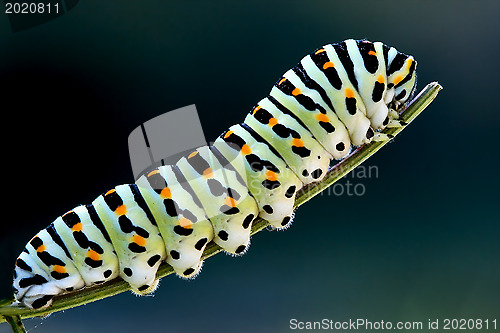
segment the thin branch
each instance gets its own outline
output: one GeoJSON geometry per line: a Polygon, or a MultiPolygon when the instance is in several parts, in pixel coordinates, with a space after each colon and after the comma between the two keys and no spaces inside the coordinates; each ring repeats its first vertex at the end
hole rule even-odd
{"type": "MultiPolygon", "coordinates": [[[[45,316],[51,313],[75,307],[112,296],[129,290],[128,284],[119,277],[103,284],[86,288],[70,293],[56,296],[50,308],[42,310],[32,310],[16,304],[10,305],[11,300],[0,301],[0,322],[7,321],[12,322],[17,320],[22,325],[20,318],[25,318],[45,316]]],[[[352,152],[349,156],[329,170],[325,178],[320,182],[308,185],[297,194],[295,206],[300,206],[340,179],[390,141],[377,141],[365,145],[352,152]]],[[[435,98],[442,87],[435,81],[426,86],[401,114],[401,120],[408,124],[423,111],[435,98]]],[[[205,250],[202,258],[206,259],[222,251],[219,246],[211,241],[205,250]]],[[[174,273],[173,268],[164,262],[158,270],[157,277],[161,278],[174,273]]],[[[267,227],[269,223],[262,219],[256,219],[252,226],[252,235],[267,227]]],[[[394,136],[401,132],[405,127],[387,128],[382,132],[394,136]]],[[[21,329],[13,332],[23,332],[21,329]]]]}
{"type": "Polygon", "coordinates": [[[6,320],[10,325],[14,333],[26,333],[26,330],[20,316],[5,316],[6,320]]]}

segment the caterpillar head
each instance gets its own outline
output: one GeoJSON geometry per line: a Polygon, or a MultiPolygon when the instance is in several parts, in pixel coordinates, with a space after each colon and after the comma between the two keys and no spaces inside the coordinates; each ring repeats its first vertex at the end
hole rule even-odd
{"type": "Polygon", "coordinates": [[[407,101],[410,101],[416,87],[416,69],[417,63],[413,57],[404,55],[406,58],[403,62],[401,67],[389,76],[388,81],[388,88],[392,87],[388,90],[387,97],[391,99],[388,102],[391,107],[397,111],[401,110],[405,105],[407,101]]]}

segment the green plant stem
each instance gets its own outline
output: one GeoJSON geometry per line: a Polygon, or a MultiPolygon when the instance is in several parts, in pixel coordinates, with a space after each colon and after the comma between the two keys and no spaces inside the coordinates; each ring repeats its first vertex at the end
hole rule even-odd
{"type": "Polygon", "coordinates": [[[18,316],[9,316],[5,317],[7,322],[9,323],[14,333],[26,333],[26,330],[22,322],[21,317],[17,315],[18,316]]]}
{"type": "MultiPolygon", "coordinates": [[[[51,313],[75,307],[115,295],[129,290],[128,283],[118,278],[106,283],[67,294],[56,296],[51,307],[43,310],[32,310],[16,304],[10,305],[11,301],[6,300],[0,301],[0,323],[7,320],[13,328],[14,332],[24,332],[22,325],[20,318],[25,318],[45,316],[51,313]],[[14,321],[18,322],[19,326],[12,326],[14,321]]],[[[320,182],[314,183],[305,187],[297,194],[295,206],[300,206],[340,179],[390,141],[374,141],[355,150],[345,159],[330,169],[324,179],[320,182]]],[[[408,124],[424,110],[435,98],[442,87],[436,82],[431,82],[412,101],[401,114],[401,120],[408,124]]],[[[223,250],[212,241],[206,248],[202,258],[207,259],[223,250]]],[[[258,218],[252,225],[252,236],[269,225],[267,221],[258,218]]],[[[157,275],[158,279],[174,273],[172,267],[165,263],[160,266],[157,275]]],[[[394,136],[401,132],[405,127],[387,128],[382,132],[394,136]]]]}

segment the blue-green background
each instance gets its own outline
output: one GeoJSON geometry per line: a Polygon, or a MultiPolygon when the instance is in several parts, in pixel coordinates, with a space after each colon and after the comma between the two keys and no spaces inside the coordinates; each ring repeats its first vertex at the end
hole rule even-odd
{"type": "MultiPolygon", "coordinates": [[[[71,11],[54,20],[24,31],[13,33],[5,14],[0,14],[0,107],[2,118],[3,203],[0,227],[0,299],[9,297],[13,263],[27,241],[59,215],[79,204],[91,202],[96,196],[118,184],[133,182],[127,147],[127,134],[141,123],[172,109],[196,103],[208,141],[242,118],[265,95],[280,75],[317,47],[349,38],[379,40],[417,58],[419,89],[435,79],[445,87],[438,97],[403,133],[364,164],[378,167],[378,178],[350,180],[366,187],[365,196],[321,195],[299,209],[293,227],[285,232],[263,232],[253,237],[250,251],[240,259],[220,254],[208,260],[197,280],[185,281],[172,276],[165,278],[154,296],[139,298],[127,293],[40,319],[24,321],[31,332],[290,332],[289,320],[315,321],[325,318],[342,321],[363,318],[373,321],[423,321],[439,318],[480,318],[500,321],[500,279],[499,158],[499,29],[500,1],[99,1],[80,1],[71,11]]],[[[10,331],[6,323],[0,325],[0,333],[10,331]]]]}

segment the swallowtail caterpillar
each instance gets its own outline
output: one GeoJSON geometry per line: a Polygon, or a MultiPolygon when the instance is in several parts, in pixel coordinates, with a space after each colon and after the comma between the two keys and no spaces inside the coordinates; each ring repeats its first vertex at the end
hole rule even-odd
{"type": "Polygon", "coordinates": [[[307,55],[275,83],[268,96],[257,103],[241,124],[234,125],[220,135],[212,145],[196,149],[172,165],[162,166],[140,177],[135,184],[120,185],[102,194],[90,204],[79,206],[61,216],[31,239],[16,261],[13,286],[16,301],[30,308],[41,309],[51,306],[54,295],[71,292],[120,277],[129,284],[133,292],[141,295],[153,292],[157,286],[156,273],[161,262],[169,263],[180,277],[190,278],[196,276],[202,265],[202,253],[209,242],[214,242],[229,254],[240,255],[248,250],[252,222],[258,217],[265,219],[276,229],[288,228],[292,222],[296,193],[306,185],[322,180],[330,166],[346,157],[352,148],[364,145],[374,140],[390,140],[390,136],[380,133],[383,128],[402,126],[398,112],[411,97],[416,85],[416,60],[382,43],[363,40],[347,40],[341,43],[326,45],[307,55]]]}

